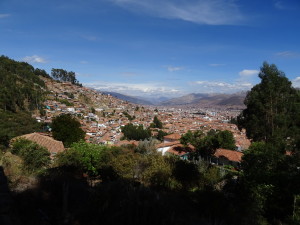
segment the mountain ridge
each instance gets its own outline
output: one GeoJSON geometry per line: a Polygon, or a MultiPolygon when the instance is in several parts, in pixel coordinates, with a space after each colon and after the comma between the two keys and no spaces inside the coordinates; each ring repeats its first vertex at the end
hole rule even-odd
{"type": "Polygon", "coordinates": [[[219,93],[193,93],[183,96],[176,98],[171,99],[167,101],[162,102],[161,105],[166,106],[173,106],[178,105],[185,106],[187,105],[211,107],[230,107],[243,108],[245,107],[243,102],[246,96],[246,92],[239,92],[231,94],[219,93]]]}
{"type": "Polygon", "coordinates": [[[165,97],[154,99],[142,97],[132,96],[115,92],[100,91],[105,94],[109,94],[119,99],[130,102],[136,104],[144,105],[161,106],[196,106],[211,107],[240,108],[244,108],[244,100],[246,96],[246,92],[239,92],[231,94],[221,93],[192,93],[178,97],[169,99],[165,97]]]}

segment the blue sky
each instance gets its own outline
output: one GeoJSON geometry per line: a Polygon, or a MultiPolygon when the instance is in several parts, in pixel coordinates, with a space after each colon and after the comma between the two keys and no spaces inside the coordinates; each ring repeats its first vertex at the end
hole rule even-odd
{"type": "Polygon", "coordinates": [[[300,0],[255,0],[251,1],[241,0],[53,0],[0,0],[0,53],[16,60],[29,62],[34,66],[50,72],[52,68],[61,68],[76,72],[78,80],[86,86],[138,96],[155,97],[162,96],[173,97],[191,93],[215,92],[230,93],[249,89],[259,81],[257,74],[264,61],[276,64],[279,69],[283,71],[296,87],[300,87],[300,0]]]}

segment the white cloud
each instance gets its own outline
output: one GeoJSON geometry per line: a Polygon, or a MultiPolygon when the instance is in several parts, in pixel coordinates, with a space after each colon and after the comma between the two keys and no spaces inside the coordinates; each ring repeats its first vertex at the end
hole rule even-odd
{"type": "Polygon", "coordinates": [[[46,60],[43,58],[39,56],[35,55],[31,56],[27,56],[23,58],[23,61],[30,63],[46,63],[46,60]]]}
{"type": "Polygon", "coordinates": [[[210,64],[208,65],[214,67],[225,66],[225,64],[219,64],[215,63],[214,64],[210,64]]]}
{"type": "Polygon", "coordinates": [[[300,88],[300,77],[296,77],[293,81],[292,79],[292,83],[294,87],[299,88],[300,88]]]}
{"type": "Polygon", "coordinates": [[[171,72],[182,70],[185,68],[181,67],[168,66],[167,69],[170,73],[171,72]]]}
{"type": "Polygon", "coordinates": [[[113,0],[109,0],[119,6],[123,7],[129,10],[139,13],[145,13],[149,15],[162,18],[173,19],[180,19],[182,20],[200,24],[217,25],[221,25],[236,24],[240,22],[243,18],[237,5],[236,5],[234,0],[184,0],[186,1],[178,0],[113,0]]]}
{"type": "Polygon", "coordinates": [[[240,77],[241,76],[249,76],[258,75],[259,71],[260,70],[249,70],[245,69],[239,72],[240,77]]]}
{"type": "Polygon", "coordinates": [[[248,90],[252,88],[253,84],[248,82],[238,82],[232,83],[213,81],[196,81],[191,83],[193,85],[197,85],[200,92],[217,93],[233,93],[239,91],[244,91],[248,90]]]}
{"type": "Polygon", "coordinates": [[[292,57],[300,55],[299,54],[295,52],[289,51],[282,51],[284,52],[279,52],[275,54],[276,56],[285,57],[292,57]]]}
{"type": "Polygon", "coordinates": [[[9,17],[11,15],[9,14],[0,14],[0,19],[3,18],[9,17]]]}
{"type": "Polygon", "coordinates": [[[162,84],[156,83],[115,83],[99,81],[95,81],[97,82],[85,83],[84,84],[84,85],[101,91],[109,91],[116,92],[133,96],[163,96],[161,95],[168,96],[177,96],[179,95],[181,91],[177,89],[172,87],[164,86],[162,84]]]}

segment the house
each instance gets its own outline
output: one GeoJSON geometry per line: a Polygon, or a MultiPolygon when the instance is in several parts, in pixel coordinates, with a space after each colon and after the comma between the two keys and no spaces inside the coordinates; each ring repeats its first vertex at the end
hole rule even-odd
{"type": "Polygon", "coordinates": [[[171,154],[176,155],[183,159],[188,159],[188,155],[193,151],[196,149],[191,145],[187,146],[187,147],[181,144],[180,145],[180,141],[175,141],[173,142],[163,143],[159,144],[156,146],[157,150],[157,152],[161,152],[163,156],[164,155],[168,155],[171,154]]]}
{"type": "Polygon", "coordinates": [[[34,133],[27,134],[20,136],[17,137],[12,140],[15,140],[20,138],[24,138],[26,139],[34,142],[44,147],[50,152],[51,156],[52,157],[53,157],[58,153],[63,152],[65,149],[63,143],[60,141],[58,141],[47,135],[42,133],[38,133],[34,132],[34,133]]]}
{"type": "Polygon", "coordinates": [[[221,147],[219,150],[218,148],[214,154],[214,158],[211,160],[215,163],[219,165],[231,165],[237,167],[239,167],[242,160],[243,153],[237,151],[225,149],[221,149],[221,147]]]}

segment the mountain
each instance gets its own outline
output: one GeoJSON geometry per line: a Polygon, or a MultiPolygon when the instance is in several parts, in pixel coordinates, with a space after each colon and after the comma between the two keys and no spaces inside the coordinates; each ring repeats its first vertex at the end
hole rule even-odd
{"type": "Polygon", "coordinates": [[[190,105],[206,107],[223,107],[227,108],[230,107],[241,108],[245,107],[243,102],[245,98],[246,94],[246,92],[238,92],[240,93],[230,94],[220,94],[194,93],[177,98],[174,98],[160,103],[160,105],[167,106],[186,105],[190,105]]]}
{"type": "Polygon", "coordinates": [[[105,94],[110,94],[110,95],[122,100],[130,102],[135,104],[146,105],[153,105],[153,103],[151,101],[140,98],[139,97],[131,96],[126,95],[114,92],[100,91],[105,94]]]}
{"type": "Polygon", "coordinates": [[[160,105],[168,106],[177,105],[181,105],[192,104],[196,103],[201,99],[209,97],[210,94],[201,93],[197,94],[193,93],[188,95],[187,95],[176,98],[173,98],[166,101],[160,102],[160,105]]]}

